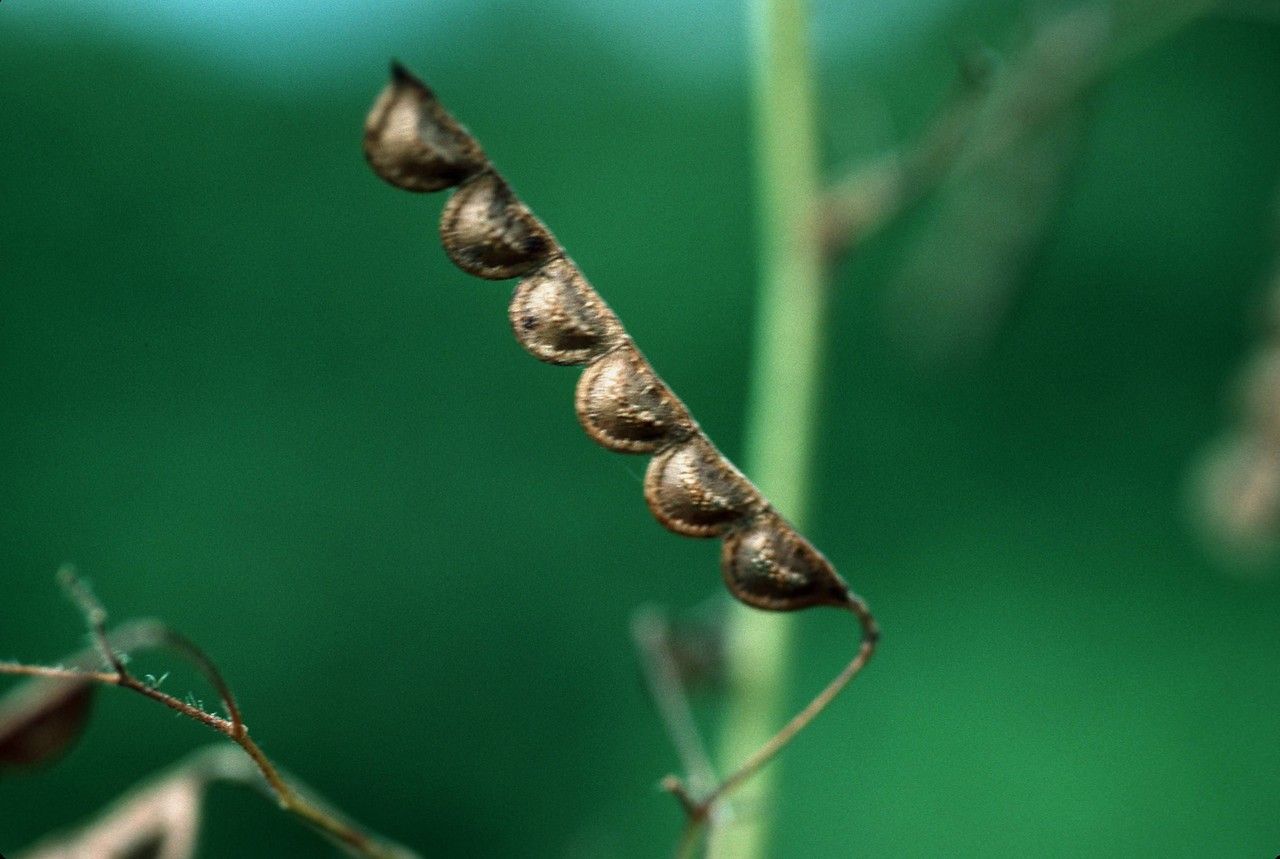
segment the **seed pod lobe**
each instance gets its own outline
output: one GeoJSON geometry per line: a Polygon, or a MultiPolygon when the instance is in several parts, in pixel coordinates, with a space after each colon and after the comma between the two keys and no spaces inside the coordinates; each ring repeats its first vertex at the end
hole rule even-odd
{"type": "Polygon", "coordinates": [[[552,364],[569,365],[586,364],[612,349],[624,336],[621,324],[569,260],[560,258],[553,260],[521,282],[516,290],[509,308],[509,316],[515,336],[524,348],[538,359],[552,364]]]}
{"type": "Polygon", "coordinates": [[[441,235],[445,251],[458,267],[471,274],[486,279],[501,280],[525,274],[545,262],[557,247],[549,232],[517,197],[504,180],[492,171],[485,171],[471,178],[458,189],[445,206],[441,218],[441,235]]]}
{"type": "Polygon", "coordinates": [[[711,537],[723,534],[738,520],[763,507],[763,501],[748,480],[702,437],[695,436],[658,454],[649,464],[644,483],[644,494],[651,511],[663,526],[676,533],[693,537],[711,537]]]}
{"type": "Polygon", "coordinates": [[[819,605],[848,606],[850,599],[848,587],[824,556],[776,514],[767,513],[747,527],[728,536],[722,547],[722,573],[727,586],[736,598],[756,608],[779,611],[791,611],[819,605]]]}
{"type": "Polygon", "coordinates": [[[633,453],[651,453],[692,433],[693,422],[680,403],[633,346],[627,344],[606,355],[587,368],[580,378],[576,391],[575,406],[580,423],[591,438],[610,450],[633,453]]]}
{"type": "Polygon", "coordinates": [[[476,141],[443,107],[429,88],[398,64],[393,64],[391,81],[379,95],[366,120],[363,146],[366,159],[379,177],[396,187],[415,192],[434,192],[458,184],[484,167],[486,158],[476,141]]]}

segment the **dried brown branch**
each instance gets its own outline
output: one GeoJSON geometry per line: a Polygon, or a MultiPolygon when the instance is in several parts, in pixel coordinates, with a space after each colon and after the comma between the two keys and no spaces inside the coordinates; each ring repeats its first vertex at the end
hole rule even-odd
{"type": "Polygon", "coordinates": [[[949,176],[971,135],[989,91],[992,72],[989,56],[976,51],[962,60],[959,74],[950,92],[919,138],[849,169],[829,186],[819,202],[817,222],[824,254],[829,262],[837,261],[924,198],[949,176]]]}
{"type": "MultiPolygon", "coordinates": [[[[211,659],[191,641],[155,621],[138,622],[108,633],[106,611],[72,568],[64,567],[59,573],[59,581],[80,610],[89,629],[102,668],[91,668],[92,654],[78,653],[62,665],[46,666],[0,660],[0,674],[29,677],[61,684],[67,700],[74,700],[75,691],[92,684],[121,687],[156,702],[227,737],[245,752],[281,808],[309,824],[350,854],[371,859],[408,859],[416,854],[364,831],[302,791],[294,780],[286,778],[251,737],[233,693],[211,659]],[[183,657],[201,673],[217,691],[227,715],[222,717],[157,689],[153,684],[137,678],[126,667],[125,651],[161,646],[183,657]]],[[[67,705],[55,694],[46,694],[46,705],[24,719],[10,718],[13,729],[6,735],[6,720],[0,717],[0,750],[31,748],[32,732],[48,732],[50,720],[64,722],[54,734],[56,742],[45,744],[38,760],[47,760],[75,739],[67,736],[67,705]]],[[[31,697],[31,691],[18,689],[15,700],[31,697]]],[[[0,715],[7,711],[22,713],[16,706],[0,706],[0,715]]],[[[0,755],[0,763],[22,761],[16,751],[12,761],[0,755]]]]}
{"type": "Polygon", "coordinates": [[[835,262],[924,199],[936,195],[937,205],[889,290],[890,327],[903,335],[915,357],[946,363],[978,351],[1005,320],[1016,299],[1021,276],[1039,246],[1083,134],[1087,99],[1112,72],[1215,8],[1214,0],[1159,0],[1153,3],[1082,3],[1032,23],[1024,47],[996,71],[978,55],[963,66],[959,81],[918,138],[849,170],[828,189],[816,216],[829,260],[835,262]]]}

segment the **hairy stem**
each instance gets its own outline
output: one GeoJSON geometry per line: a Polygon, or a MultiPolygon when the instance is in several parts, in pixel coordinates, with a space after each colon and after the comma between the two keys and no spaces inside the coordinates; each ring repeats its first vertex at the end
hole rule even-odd
{"type": "Polygon", "coordinates": [[[58,576],[60,583],[82,614],[93,639],[96,654],[108,670],[95,670],[85,667],[89,656],[81,653],[70,660],[75,667],[33,665],[10,661],[0,661],[0,675],[82,681],[123,688],[152,700],[227,737],[244,751],[283,810],[291,813],[340,845],[347,853],[369,859],[411,859],[416,855],[364,832],[304,792],[282,773],[251,737],[233,693],[212,660],[193,642],[156,622],[136,622],[112,634],[106,628],[107,612],[71,567],[63,567],[58,576]],[[222,717],[166,693],[133,676],[121,654],[128,649],[166,646],[192,663],[217,690],[228,717],[222,717]]]}
{"type": "MultiPolygon", "coordinates": [[[[801,528],[805,520],[811,463],[825,298],[822,248],[814,221],[818,176],[806,0],[752,0],[751,8],[760,258],[758,313],[747,425],[747,470],[780,511],[801,528]]],[[[770,739],[784,704],[792,624],[786,616],[760,613],[734,604],[729,622],[727,653],[731,700],[720,748],[721,769],[730,771],[770,739]]],[[[709,832],[709,856],[749,859],[767,854],[768,796],[772,785],[767,769],[737,793],[744,813],[730,826],[709,832]]]]}

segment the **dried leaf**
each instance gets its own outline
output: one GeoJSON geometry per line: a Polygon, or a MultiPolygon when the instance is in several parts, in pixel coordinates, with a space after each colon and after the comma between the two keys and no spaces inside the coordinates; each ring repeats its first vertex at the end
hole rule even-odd
{"type": "Polygon", "coordinates": [[[0,701],[0,768],[27,768],[51,762],[67,752],[83,732],[91,711],[95,687],[90,681],[37,678],[19,685],[0,701]]]}
{"type": "Polygon", "coordinates": [[[94,821],[72,833],[47,839],[22,855],[19,859],[187,859],[194,856],[199,833],[203,800],[207,779],[197,772],[183,769],[130,795],[108,809],[94,821]]]}

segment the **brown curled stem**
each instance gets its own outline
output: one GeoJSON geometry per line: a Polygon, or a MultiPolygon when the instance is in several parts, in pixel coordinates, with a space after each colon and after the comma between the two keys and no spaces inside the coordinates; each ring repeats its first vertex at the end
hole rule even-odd
{"type": "Polygon", "coordinates": [[[856,677],[872,658],[880,635],[879,627],[864,600],[855,594],[850,593],[846,607],[858,620],[863,634],[858,651],[842,671],[781,729],[707,795],[696,800],[677,777],[671,776],[664,780],[664,788],[674,795],[693,823],[702,824],[714,813],[714,808],[738,787],[748,780],[771,761],[838,696],[841,691],[856,677]]]}

